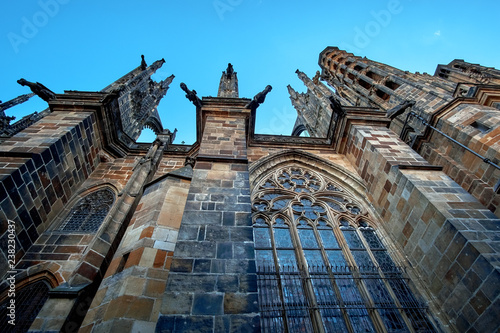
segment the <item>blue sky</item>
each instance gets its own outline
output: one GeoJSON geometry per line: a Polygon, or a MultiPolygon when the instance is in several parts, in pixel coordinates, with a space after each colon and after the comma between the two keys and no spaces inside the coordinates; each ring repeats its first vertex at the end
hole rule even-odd
{"type": "MultiPolygon", "coordinates": [[[[66,90],[98,91],[140,64],[140,55],[144,54],[148,63],[163,58],[167,61],[153,78],[160,80],[172,74],[176,76],[159,107],[164,128],[179,129],[175,143],[193,143],[195,139],[195,109],[178,85],[183,81],[200,96],[216,96],[221,73],[230,61],[238,74],[240,97],[250,98],[270,84],[274,87],[257,113],[257,133],[290,134],[296,115],[288,96],[286,87],[289,83],[298,91],[306,90],[293,72],[298,68],[312,77],[318,69],[318,55],[327,46],[334,46],[404,70],[433,73],[438,64],[447,63],[456,58],[500,69],[498,16],[500,1],[434,1],[420,0],[340,1],[212,0],[187,0],[183,1],[161,0],[132,1],[62,0],[24,0],[20,1],[3,1],[0,7],[0,100],[5,101],[31,91],[15,82],[20,78],[42,83],[58,94],[66,90]]],[[[47,104],[34,96],[28,103],[5,111],[18,119],[28,113],[45,109],[47,104]]],[[[153,141],[151,137],[145,136],[143,141],[153,141]]]]}

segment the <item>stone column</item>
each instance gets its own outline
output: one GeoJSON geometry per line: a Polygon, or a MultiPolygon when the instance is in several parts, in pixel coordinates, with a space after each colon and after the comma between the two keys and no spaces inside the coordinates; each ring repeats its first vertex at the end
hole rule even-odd
{"type": "Polygon", "coordinates": [[[250,110],[243,108],[249,101],[244,99],[204,98],[202,113],[206,120],[199,152],[184,212],[161,310],[161,314],[156,328],[158,332],[180,332],[184,331],[213,332],[260,331],[258,302],[251,214],[251,210],[246,147],[246,128],[250,110]]]}

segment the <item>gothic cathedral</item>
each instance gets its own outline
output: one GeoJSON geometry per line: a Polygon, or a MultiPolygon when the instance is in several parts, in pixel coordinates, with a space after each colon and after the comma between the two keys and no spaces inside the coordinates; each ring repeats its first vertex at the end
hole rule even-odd
{"type": "Polygon", "coordinates": [[[287,86],[297,117],[291,136],[255,133],[255,114],[273,88],[266,86],[252,98],[239,98],[237,74],[230,63],[222,73],[217,97],[199,97],[189,82],[180,84],[196,117],[197,141],[192,145],[174,144],[176,132],[163,127],[157,108],[175,76],[156,83],[151,78],[165,60],[141,65],[99,92],[68,91],[57,95],[41,84],[18,80],[32,91],[0,105],[0,276],[0,331],[5,332],[476,332],[495,332],[500,329],[500,82],[499,70],[459,60],[438,67],[434,75],[411,73],[328,46],[319,56],[319,71],[311,78],[297,69],[298,78],[308,89],[302,94],[287,86]],[[4,111],[35,96],[48,102],[49,109],[14,122],[4,111]],[[150,144],[136,142],[143,128],[152,128],[157,138],[150,144]]]}

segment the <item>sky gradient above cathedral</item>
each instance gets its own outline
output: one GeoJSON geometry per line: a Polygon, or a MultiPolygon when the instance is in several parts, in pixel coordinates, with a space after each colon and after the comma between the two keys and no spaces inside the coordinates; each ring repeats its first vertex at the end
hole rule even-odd
{"type": "MultiPolygon", "coordinates": [[[[500,6],[498,1],[466,1],[442,2],[407,0],[359,1],[354,2],[326,1],[215,0],[160,1],[26,0],[21,2],[4,1],[0,7],[0,64],[1,68],[0,99],[4,102],[31,91],[15,82],[21,78],[42,83],[58,94],[67,90],[98,91],[139,65],[143,53],[148,64],[164,57],[166,62],[153,78],[158,81],[174,74],[175,78],[158,108],[164,127],[178,130],[176,143],[193,143],[195,139],[195,109],[178,85],[183,81],[200,96],[216,96],[221,74],[230,61],[238,75],[240,97],[251,98],[270,84],[273,89],[258,110],[256,132],[289,135],[297,115],[290,102],[286,85],[290,85],[298,91],[306,91],[301,81],[296,77],[295,70],[300,69],[312,78],[318,69],[318,55],[326,46],[337,46],[355,54],[405,70],[434,74],[437,64],[446,64],[456,58],[500,69],[497,17],[500,6]]],[[[16,116],[16,120],[29,113],[46,109],[47,103],[34,96],[29,102],[6,111],[7,115],[16,116]]]]}

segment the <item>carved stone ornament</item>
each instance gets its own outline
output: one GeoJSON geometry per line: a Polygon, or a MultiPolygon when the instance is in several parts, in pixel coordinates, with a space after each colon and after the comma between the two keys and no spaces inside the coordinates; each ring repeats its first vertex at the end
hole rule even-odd
{"type": "Polygon", "coordinates": [[[17,81],[20,85],[24,86],[28,86],[31,90],[34,93],[47,102],[51,100],[52,100],[56,99],[55,93],[42,84],[38,82],[34,83],[26,80],[22,78],[17,81]]]}
{"type": "Polygon", "coordinates": [[[180,85],[181,89],[185,92],[186,92],[186,98],[187,98],[197,107],[202,107],[202,103],[200,98],[197,96],[197,92],[194,90],[189,90],[186,84],[182,82],[180,85]]]}
{"type": "Polygon", "coordinates": [[[184,163],[185,166],[189,165],[194,168],[196,161],[196,157],[188,156],[187,156],[184,163]]]}
{"type": "Polygon", "coordinates": [[[265,101],[265,98],[268,93],[272,90],[272,86],[271,85],[267,85],[265,89],[261,92],[254,96],[253,100],[246,105],[246,108],[255,109],[261,104],[265,101]]]}

